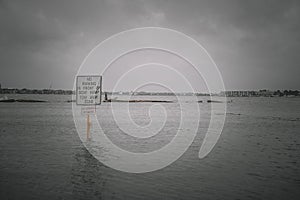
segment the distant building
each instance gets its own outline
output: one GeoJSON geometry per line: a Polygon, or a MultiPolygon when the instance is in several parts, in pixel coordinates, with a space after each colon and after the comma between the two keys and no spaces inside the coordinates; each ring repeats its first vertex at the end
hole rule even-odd
{"type": "Polygon", "coordinates": [[[234,97],[252,97],[259,96],[259,93],[256,91],[224,91],[220,93],[221,96],[234,97]]]}

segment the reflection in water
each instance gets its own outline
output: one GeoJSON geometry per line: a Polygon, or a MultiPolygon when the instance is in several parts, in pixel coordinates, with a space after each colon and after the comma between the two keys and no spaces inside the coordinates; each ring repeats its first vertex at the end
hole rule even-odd
{"type": "Polygon", "coordinates": [[[81,146],[76,148],[76,153],[74,157],[75,161],[72,166],[71,174],[72,194],[72,199],[92,199],[96,198],[99,199],[103,199],[103,195],[107,179],[103,173],[105,167],[88,152],[85,147],[81,146]]]}

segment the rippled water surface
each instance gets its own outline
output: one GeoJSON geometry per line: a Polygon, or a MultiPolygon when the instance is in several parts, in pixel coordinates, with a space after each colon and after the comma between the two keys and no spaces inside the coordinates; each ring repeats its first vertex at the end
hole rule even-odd
{"type": "MultiPolygon", "coordinates": [[[[198,153],[203,137],[208,125],[210,105],[204,101],[200,106],[201,115],[198,133],[193,143],[183,156],[171,165],[161,170],[143,174],[132,174],[116,171],[105,166],[97,160],[86,150],[78,136],[73,120],[71,103],[64,102],[71,97],[53,95],[29,96],[25,95],[21,98],[34,98],[50,100],[46,103],[0,103],[0,199],[297,199],[300,194],[300,135],[300,98],[233,98],[231,103],[228,103],[226,120],[222,135],[214,149],[205,159],[199,160],[198,153]]],[[[171,116],[160,136],[152,141],[153,145],[146,145],[138,146],[132,141],[122,138],[116,126],[108,116],[109,106],[104,103],[99,107],[98,117],[108,136],[115,144],[132,151],[140,152],[148,148],[159,148],[167,143],[167,139],[174,136],[173,131],[178,126],[177,109],[175,105],[169,104],[165,107],[171,116]]],[[[140,125],[147,125],[150,121],[148,114],[149,103],[131,104],[133,121],[140,125]]],[[[120,102],[119,109],[123,107],[120,102]]]]}

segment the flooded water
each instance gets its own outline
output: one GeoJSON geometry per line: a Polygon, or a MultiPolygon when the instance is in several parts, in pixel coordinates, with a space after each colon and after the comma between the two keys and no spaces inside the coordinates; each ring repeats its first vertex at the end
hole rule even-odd
{"type": "MultiPolygon", "coordinates": [[[[300,194],[300,135],[300,98],[233,98],[231,103],[227,104],[227,115],[222,135],[212,152],[206,158],[199,160],[198,153],[203,137],[203,133],[207,129],[210,105],[204,101],[200,106],[202,114],[199,129],[199,133],[190,147],[178,160],[169,166],[158,171],[141,174],[133,174],[122,172],[106,167],[91,155],[83,145],[76,131],[73,119],[71,103],[64,102],[71,97],[52,95],[31,96],[21,95],[22,98],[34,98],[50,100],[46,103],[0,103],[0,199],[297,199],[300,194]]],[[[139,147],[131,146],[127,140],[118,140],[118,130],[114,123],[110,123],[108,117],[99,118],[100,124],[106,128],[109,137],[122,147],[134,151],[144,151],[139,147]]],[[[149,120],[148,116],[142,117],[136,113],[132,115],[137,124],[147,124],[149,120]]],[[[149,104],[130,104],[133,110],[147,111],[149,104]]],[[[103,103],[99,108],[98,115],[105,116],[105,109],[109,109],[108,104],[103,103]]],[[[175,116],[168,126],[175,127],[173,123],[178,124],[175,116]]],[[[168,104],[167,109],[173,110],[172,104],[168,104]]],[[[166,143],[157,143],[157,149],[166,143]]],[[[206,101],[206,98],[198,97],[206,101]]],[[[173,133],[166,131],[169,135],[173,133]]]]}

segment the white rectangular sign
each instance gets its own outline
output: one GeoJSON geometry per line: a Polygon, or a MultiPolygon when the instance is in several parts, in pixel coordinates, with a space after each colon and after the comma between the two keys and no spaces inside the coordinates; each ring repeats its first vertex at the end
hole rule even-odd
{"type": "Polygon", "coordinates": [[[96,112],[96,107],[94,106],[82,106],[81,109],[81,113],[82,115],[89,114],[95,114],[96,112]]]}
{"type": "Polygon", "coordinates": [[[85,76],[77,76],[76,85],[76,104],[79,105],[97,105],[101,104],[101,102],[102,76],[93,75],[87,76],[89,75],[85,76]]]}

